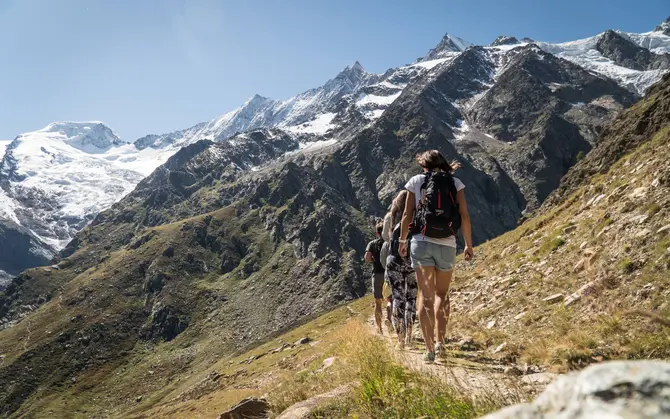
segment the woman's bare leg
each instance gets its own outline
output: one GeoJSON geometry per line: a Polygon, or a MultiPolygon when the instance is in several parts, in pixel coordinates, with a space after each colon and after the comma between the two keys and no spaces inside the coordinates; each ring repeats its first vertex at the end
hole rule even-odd
{"type": "Polygon", "coordinates": [[[421,291],[421,298],[418,305],[419,319],[420,324],[424,340],[428,351],[433,353],[434,349],[435,313],[435,267],[416,268],[416,275],[418,286],[421,291]]]}
{"type": "Polygon", "coordinates": [[[450,310],[449,298],[448,295],[450,284],[452,277],[452,271],[445,271],[435,270],[435,295],[434,304],[435,324],[437,327],[437,342],[444,343],[450,310]]]}

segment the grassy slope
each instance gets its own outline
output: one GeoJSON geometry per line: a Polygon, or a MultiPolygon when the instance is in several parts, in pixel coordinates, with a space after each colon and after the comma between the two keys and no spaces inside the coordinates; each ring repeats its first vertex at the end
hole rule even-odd
{"type": "MultiPolygon", "coordinates": [[[[25,397],[25,391],[33,386],[22,374],[15,383],[11,370],[28,365],[36,371],[32,376],[38,387],[21,406],[20,413],[47,416],[81,415],[125,412],[139,394],[148,404],[160,400],[186,377],[206,369],[214,363],[244,347],[257,343],[258,337],[274,333],[268,320],[281,315],[282,311],[293,310],[284,317],[299,315],[296,310],[284,306],[292,298],[299,298],[299,294],[284,295],[295,283],[292,272],[311,269],[309,258],[296,261],[292,246],[281,242],[275,243],[258,220],[258,209],[237,218],[231,206],[208,214],[146,230],[136,246],[131,245],[112,252],[90,268],[79,272],[70,268],[80,255],[75,255],[62,263],[62,269],[39,268],[26,272],[31,278],[23,292],[38,292],[44,283],[60,284],[54,296],[15,326],[0,331],[0,347],[8,386],[3,389],[13,395],[12,401],[25,397]],[[157,306],[170,307],[176,316],[188,312],[190,326],[169,343],[151,339],[137,340],[137,329],[151,331],[152,315],[144,322],[147,310],[155,310],[157,306]],[[197,244],[204,231],[214,237],[226,237],[250,244],[248,252],[231,271],[221,275],[217,268],[228,249],[211,249],[197,244]],[[160,286],[150,281],[163,275],[160,286]],[[165,256],[165,250],[171,247],[174,256],[165,256]],[[95,332],[105,327],[114,331],[95,332]]],[[[319,295],[308,298],[312,305],[332,306],[332,302],[323,300],[322,283],[311,290],[319,295]]],[[[337,277],[334,285],[344,284],[345,279],[337,277]]],[[[87,254],[86,247],[78,253],[87,254]]]]}

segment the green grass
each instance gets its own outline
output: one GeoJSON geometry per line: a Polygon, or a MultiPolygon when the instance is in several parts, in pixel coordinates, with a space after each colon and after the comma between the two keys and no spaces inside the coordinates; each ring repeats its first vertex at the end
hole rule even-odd
{"type": "Polygon", "coordinates": [[[626,256],[618,261],[616,265],[616,268],[621,271],[625,273],[630,273],[634,271],[634,264],[628,256],[626,256]]]}
{"type": "Polygon", "coordinates": [[[539,252],[540,255],[545,255],[558,249],[558,248],[562,246],[567,242],[560,236],[556,236],[548,240],[540,247],[539,252]]]}
{"type": "Polygon", "coordinates": [[[649,216],[652,216],[658,213],[662,208],[658,203],[654,202],[649,204],[648,204],[646,208],[646,211],[649,216]]]}

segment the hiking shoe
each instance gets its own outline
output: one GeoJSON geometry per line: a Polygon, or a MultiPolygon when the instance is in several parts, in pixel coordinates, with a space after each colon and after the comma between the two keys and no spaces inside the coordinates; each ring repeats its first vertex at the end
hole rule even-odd
{"type": "Polygon", "coordinates": [[[441,343],[437,343],[435,346],[435,355],[439,357],[444,356],[444,351],[443,344],[441,343]]]}
{"type": "Polygon", "coordinates": [[[425,353],[423,359],[425,363],[431,364],[435,362],[435,352],[433,351],[429,351],[425,353]]]}

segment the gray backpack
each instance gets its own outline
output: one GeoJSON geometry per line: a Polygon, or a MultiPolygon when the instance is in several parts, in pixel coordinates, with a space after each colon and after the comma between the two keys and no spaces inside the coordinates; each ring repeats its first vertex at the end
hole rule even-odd
{"type": "Polygon", "coordinates": [[[380,252],[380,257],[382,265],[385,269],[386,267],[386,263],[389,251],[390,246],[390,242],[386,241],[385,241],[382,246],[380,252]]]}

